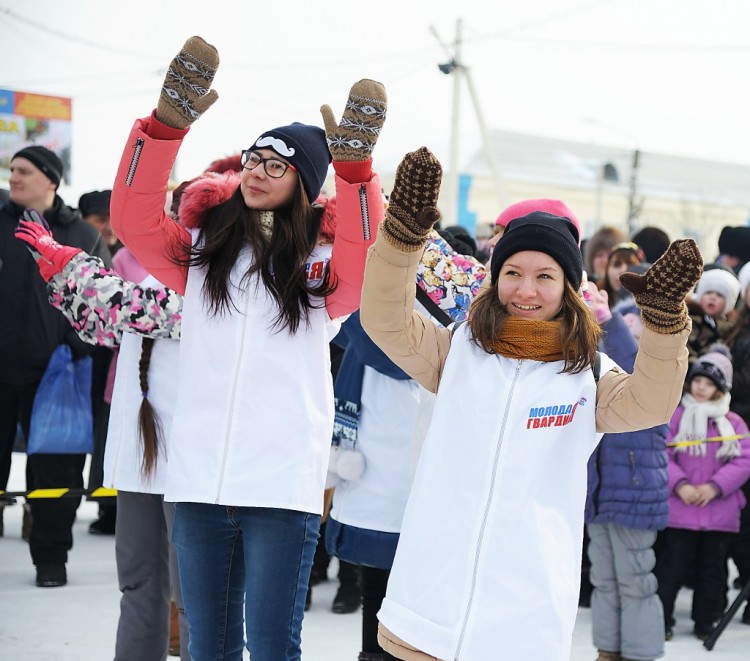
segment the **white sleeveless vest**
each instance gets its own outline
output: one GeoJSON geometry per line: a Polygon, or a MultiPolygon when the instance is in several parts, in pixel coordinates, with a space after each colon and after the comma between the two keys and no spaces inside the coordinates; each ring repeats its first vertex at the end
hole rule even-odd
{"type": "MultiPolygon", "coordinates": [[[[250,249],[244,248],[231,273],[231,295],[237,309],[213,317],[205,307],[203,294],[204,270],[190,268],[184,300],[180,358],[180,380],[170,443],[169,469],[165,494],[166,501],[283,508],[322,514],[323,493],[333,424],[333,396],[329,344],[341,324],[330,320],[324,305],[310,311],[308,327],[303,322],[295,334],[271,328],[278,309],[262,285],[254,282],[238,287],[251,262],[250,249]]],[[[332,246],[317,246],[308,260],[309,281],[314,282],[323,276],[332,246]]]]}
{"type": "MultiPolygon", "coordinates": [[[[432,421],[421,455],[403,523],[399,545],[379,618],[391,632],[421,650],[443,660],[493,661],[498,659],[568,661],[577,608],[588,458],[600,437],[595,430],[596,385],[590,369],[578,374],[559,374],[563,362],[546,363],[489,355],[471,342],[466,324],[457,330],[444,368],[432,421]]],[[[612,368],[613,362],[602,354],[602,375],[612,368]]]]}

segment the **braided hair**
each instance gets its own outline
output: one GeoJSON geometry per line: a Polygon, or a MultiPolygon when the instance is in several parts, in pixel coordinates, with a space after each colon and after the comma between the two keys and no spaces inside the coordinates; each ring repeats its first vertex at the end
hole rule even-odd
{"type": "Polygon", "coordinates": [[[159,449],[161,444],[162,430],[161,422],[156,412],[148,399],[148,371],[155,340],[153,338],[143,337],[142,342],[141,354],[139,362],[139,382],[142,394],[142,398],[138,418],[138,431],[142,446],[141,470],[144,477],[149,478],[155,468],[159,453],[159,449]]]}

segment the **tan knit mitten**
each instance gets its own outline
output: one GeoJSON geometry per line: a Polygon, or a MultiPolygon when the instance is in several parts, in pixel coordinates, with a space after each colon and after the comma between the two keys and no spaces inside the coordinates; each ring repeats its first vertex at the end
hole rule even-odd
{"type": "Polygon", "coordinates": [[[685,298],[694,288],[703,271],[703,259],[695,242],[691,239],[673,241],[667,251],[642,275],[627,272],[620,276],[620,281],[625,288],[632,293],[639,308],[644,325],[654,331],[663,334],[676,334],[688,327],[689,319],[685,298]]]}
{"type": "Polygon", "coordinates": [[[207,110],[218,98],[217,92],[210,89],[219,64],[219,57],[217,49],[198,36],[194,36],[186,41],[182,49],[172,61],[166,75],[156,110],[157,119],[168,126],[178,129],[186,129],[207,110]]]}
{"type": "Polygon", "coordinates": [[[423,249],[433,225],[440,217],[437,207],[442,171],[439,161],[425,146],[414,152],[407,153],[397,168],[393,190],[390,196],[385,218],[381,227],[384,236],[392,245],[406,252],[415,252],[423,249]]]}
{"type": "Polygon", "coordinates": [[[337,124],[332,111],[328,104],[320,107],[330,152],[334,161],[364,161],[370,159],[386,117],[387,99],[385,88],[382,84],[373,80],[363,79],[352,85],[341,122],[337,124]]]}

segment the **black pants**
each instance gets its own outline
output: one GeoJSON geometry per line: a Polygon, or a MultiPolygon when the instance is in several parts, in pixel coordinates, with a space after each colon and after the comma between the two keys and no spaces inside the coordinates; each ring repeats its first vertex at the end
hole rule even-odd
{"type": "MultiPolygon", "coordinates": [[[[72,527],[81,498],[29,499],[32,515],[32,524],[30,540],[30,550],[33,564],[58,564],[67,562],[67,553],[72,547],[72,527]]],[[[9,475],[11,454],[17,426],[20,421],[25,437],[29,437],[31,412],[38,383],[20,386],[0,384],[0,455],[5,463],[0,464],[0,483],[5,489],[9,475]]],[[[64,455],[37,454],[27,457],[26,472],[27,489],[59,487],[83,488],[83,471],[86,454],[64,455]]]]}
{"type": "Polygon", "coordinates": [[[6,490],[10,472],[13,448],[19,422],[27,439],[29,429],[31,413],[35,394],[39,384],[37,383],[17,386],[8,384],[0,383],[0,489],[6,490]]]}
{"type": "Polygon", "coordinates": [[[728,548],[732,533],[712,531],[697,531],[673,528],[668,528],[663,533],[661,550],[654,572],[658,581],[658,593],[663,605],[666,626],[670,628],[673,621],[675,601],[680,588],[690,576],[694,566],[694,587],[691,616],[696,625],[712,625],[721,615],[723,601],[726,589],[725,565],[728,548]]]}
{"type": "Polygon", "coordinates": [[[739,574],[739,578],[744,586],[750,579],[750,479],[741,487],[748,503],[742,510],[740,516],[740,530],[738,535],[732,537],[729,547],[728,555],[734,562],[737,567],[739,574]]]}
{"type": "MultiPolygon", "coordinates": [[[[30,499],[32,522],[29,545],[33,564],[63,564],[67,562],[67,554],[73,544],[72,529],[78,507],[81,501],[81,496],[52,499],[30,499]]],[[[57,487],[83,488],[83,471],[86,454],[55,455],[49,454],[36,454],[27,457],[27,484],[29,489],[57,487]]]]}
{"type": "Polygon", "coordinates": [[[362,566],[361,570],[362,592],[362,651],[368,653],[383,653],[382,649],[379,645],[377,639],[378,622],[377,614],[380,609],[386,593],[387,582],[391,571],[362,566]]]}

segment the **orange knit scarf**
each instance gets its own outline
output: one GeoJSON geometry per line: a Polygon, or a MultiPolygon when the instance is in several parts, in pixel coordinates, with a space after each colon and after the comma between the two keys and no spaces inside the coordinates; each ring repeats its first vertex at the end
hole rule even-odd
{"type": "Polygon", "coordinates": [[[551,362],[563,359],[562,346],[560,334],[560,321],[535,321],[509,316],[504,322],[499,336],[493,343],[492,348],[494,352],[506,357],[517,359],[528,359],[543,362],[551,362]]]}

